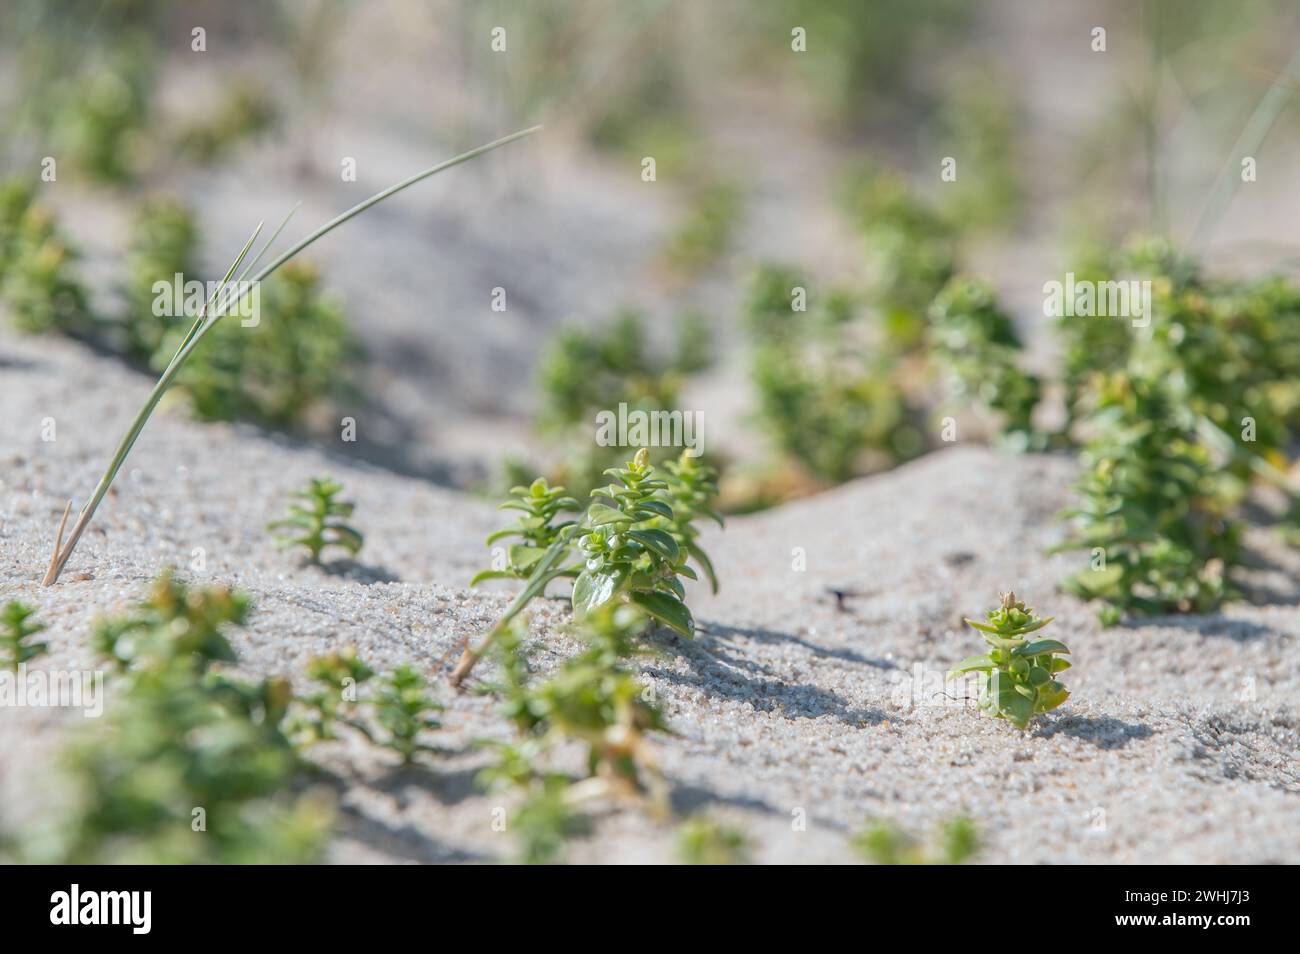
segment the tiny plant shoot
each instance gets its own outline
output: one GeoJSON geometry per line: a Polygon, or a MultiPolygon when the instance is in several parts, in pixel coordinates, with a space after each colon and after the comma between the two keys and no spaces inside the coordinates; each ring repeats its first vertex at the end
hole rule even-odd
{"type": "Polygon", "coordinates": [[[342,548],[355,557],[363,545],[364,535],[342,520],[352,515],[355,504],[335,499],[344,488],[328,476],[311,478],[305,489],[293,492],[292,497],[303,502],[290,502],[286,517],[268,524],[266,529],[288,531],[274,536],[278,547],[300,546],[306,549],[310,563],[319,565],[321,555],[325,548],[332,546],[342,548]]]}
{"type": "Polygon", "coordinates": [[[988,612],[986,624],[967,619],[967,623],[979,631],[990,647],[988,654],[967,658],[947,674],[949,678],[971,672],[982,673],[982,687],[977,701],[981,710],[995,717],[1007,719],[1023,731],[1035,714],[1055,709],[1069,697],[1069,693],[1055,677],[1071,664],[1057,656],[1071,652],[1063,643],[1052,639],[1027,639],[1029,635],[1047,626],[1053,618],[1041,619],[1011,592],[1002,596],[1000,606],[988,612]]]}
{"type": "Polygon", "coordinates": [[[10,601],[0,611],[0,667],[17,672],[20,665],[32,660],[46,651],[48,647],[46,643],[32,641],[32,637],[45,629],[44,625],[30,620],[35,610],[19,601],[10,601]]]}
{"type": "Polygon", "coordinates": [[[567,495],[564,486],[551,487],[545,478],[539,476],[529,487],[517,486],[509,490],[512,499],[500,505],[499,509],[522,511],[514,525],[492,533],[485,541],[488,546],[502,539],[517,537],[521,541],[510,546],[507,553],[507,563],[504,569],[487,569],[475,575],[471,581],[471,586],[488,579],[526,579],[537,562],[559,538],[562,530],[574,524],[574,520],[554,521],[561,511],[576,511],[580,509],[578,501],[567,495]]]}
{"type": "Polygon", "coordinates": [[[379,192],[337,216],[304,237],[255,273],[246,283],[242,282],[270,248],[287,222],[287,218],[243,270],[239,271],[262,229],[259,225],[223,278],[217,292],[212,295],[187,335],[182,341],[119,444],[87,503],[82,508],[65,544],[64,534],[73,503],[69,501],[57,532],[51,560],[42,585],[54,585],[74,551],[77,544],[159,402],[193,351],[224,314],[233,311],[247,294],[247,289],[260,283],[316,241],[362,212],[424,179],[536,132],[541,127],[533,127],[509,135],[466,152],[415,174],[379,192]],[[241,284],[232,287],[228,283],[237,273],[241,284]]]}

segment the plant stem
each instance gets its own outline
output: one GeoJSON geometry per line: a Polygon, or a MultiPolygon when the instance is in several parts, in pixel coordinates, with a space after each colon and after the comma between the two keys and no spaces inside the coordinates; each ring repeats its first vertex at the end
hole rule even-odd
{"type": "MultiPolygon", "coordinates": [[[[200,314],[201,326],[192,331],[161,376],[118,447],[87,505],[83,508],[66,543],[61,549],[56,545],[55,555],[42,583],[47,587],[56,582],[86,528],[156,406],[189,355],[218,319],[245,298],[248,285],[241,284],[232,298],[222,299],[216,314],[200,314]]],[[[339,226],[378,203],[426,178],[538,131],[541,127],[535,126],[495,140],[419,172],[372,196],[337,216],[299,241],[258,272],[250,283],[254,285],[268,277],[296,255],[339,226]]],[[[222,289],[243,261],[261,229],[260,224],[222,281],[222,289]]]]}

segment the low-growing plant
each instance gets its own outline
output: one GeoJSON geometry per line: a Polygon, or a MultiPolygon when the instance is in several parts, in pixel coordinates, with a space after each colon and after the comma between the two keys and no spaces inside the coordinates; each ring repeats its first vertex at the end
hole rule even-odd
{"type": "Polygon", "coordinates": [[[125,352],[134,360],[147,362],[159,349],[171,326],[182,321],[181,302],[173,302],[176,315],[157,315],[155,305],[159,298],[155,285],[161,281],[171,285],[179,274],[184,282],[198,274],[199,231],[193,215],[183,203],[169,198],[155,198],[144,203],[136,213],[128,243],[126,266],[127,277],[123,290],[126,309],[122,323],[125,352]]]}
{"type": "Polygon", "coordinates": [[[100,623],[96,643],[120,668],[113,704],[105,721],[72,747],[68,761],[69,780],[76,807],[48,843],[38,843],[37,859],[84,863],[304,863],[321,859],[331,825],[331,811],[315,794],[291,795],[291,786],[302,768],[282,727],[290,700],[289,683],[277,677],[250,683],[220,671],[219,663],[236,661],[226,632],[245,622],[248,599],[223,588],[194,589],[165,573],[135,611],[100,623]]]}
{"type": "Polygon", "coordinates": [[[210,163],[218,161],[240,144],[270,128],[277,118],[275,105],[265,87],[236,78],[223,90],[221,99],[213,113],[184,127],[177,136],[177,147],[185,154],[202,163],[210,163]]]}
{"type": "MultiPolygon", "coordinates": [[[[233,318],[218,325],[208,349],[191,360],[176,378],[176,387],[185,393],[194,412],[204,420],[225,420],[244,416],[277,427],[290,427],[300,422],[306,411],[318,402],[345,389],[347,361],[357,351],[340,304],[321,292],[318,271],[302,261],[288,264],[262,288],[259,314],[254,325],[233,318]]],[[[188,332],[182,324],[173,326],[154,351],[152,362],[155,369],[165,369],[188,332]]]]}
{"type": "Polygon", "coordinates": [[[576,521],[570,520],[556,522],[556,517],[562,512],[580,510],[578,500],[566,495],[564,486],[551,487],[544,477],[539,477],[528,486],[514,486],[510,491],[511,499],[500,505],[499,509],[522,511],[514,525],[490,534],[485,541],[488,546],[502,539],[517,538],[522,542],[511,544],[507,551],[504,569],[485,569],[472,578],[470,586],[491,579],[527,579],[534,565],[559,538],[560,533],[576,521]]]}
{"type": "Polygon", "coordinates": [[[934,846],[927,846],[924,841],[908,833],[892,822],[882,821],[871,824],[854,838],[853,847],[867,860],[879,865],[961,865],[974,858],[980,850],[979,830],[969,818],[959,817],[946,822],[940,829],[934,846]]]}
{"type": "Polygon", "coordinates": [[[684,450],[676,461],[668,461],[664,465],[666,487],[662,495],[672,509],[673,519],[663,518],[661,525],[673,536],[681,552],[693,560],[706,576],[714,593],[718,592],[718,579],[711,559],[698,543],[699,530],[695,523],[698,518],[712,519],[719,527],[726,526],[723,517],[714,509],[718,495],[717,472],[684,450]]]}
{"type": "Polygon", "coordinates": [[[690,210],[680,226],[671,236],[664,249],[664,256],[668,265],[675,270],[689,275],[697,273],[712,265],[726,253],[732,242],[743,208],[743,204],[740,191],[728,182],[710,184],[697,190],[689,202],[690,210]]]}
{"type": "Polygon", "coordinates": [[[434,715],[444,707],[430,695],[427,681],[422,674],[407,664],[401,664],[381,679],[374,699],[375,719],[387,734],[382,744],[398,753],[406,764],[412,762],[418,751],[439,751],[421,741],[422,734],[442,727],[434,715]]]}
{"type": "Polygon", "coordinates": [[[654,476],[647,449],[642,448],[624,468],[605,471],[617,481],[591,493],[597,500],[589,507],[585,524],[580,527],[574,543],[583,554],[583,568],[574,582],[572,601],[575,614],[580,618],[608,603],[621,600],[636,604],[653,618],[686,636],[693,635],[694,621],[685,601],[685,589],[679,577],[696,578],[694,571],[683,562],[683,552],[672,535],[658,526],[661,519],[674,526],[676,518],[672,507],[661,499],[668,488],[667,482],[654,476]]]}
{"type": "Polygon", "coordinates": [[[1078,504],[1064,512],[1077,529],[1073,537],[1055,549],[1090,550],[1090,566],[1064,581],[1065,589],[1084,599],[1102,600],[1101,621],[1108,625],[1118,622],[1125,613],[1207,612],[1233,592],[1230,574],[1241,555],[1241,529],[1229,512],[1230,502],[1242,492],[1238,481],[1214,463],[1210,449],[1201,439],[1187,401],[1174,394],[1178,379],[1152,371],[1110,375],[1101,383],[1093,416],[1094,436],[1083,450],[1078,504]]]}
{"type": "Polygon", "coordinates": [[[559,861],[565,840],[587,829],[581,806],[594,799],[613,797],[641,800],[659,814],[667,811],[666,791],[649,747],[648,734],[666,730],[661,711],[648,699],[644,687],[626,665],[627,658],[641,651],[636,640],[648,622],[643,612],[627,604],[606,604],[573,625],[572,634],[586,643],[586,649],[565,661],[550,679],[532,680],[525,647],[523,627],[514,621],[506,625],[494,644],[499,676],[483,688],[500,699],[500,711],[517,729],[515,741],[491,743],[498,757],[480,776],[480,783],[491,790],[513,789],[523,797],[511,825],[520,837],[524,861],[559,861]],[[578,782],[549,766],[555,748],[576,743],[584,748],[587,776],[578,782]]]}
{"type": "Polygon", "coordinates": [[[690,865],[745,865],[751,863],[752,842],[743,830],[706,817],[697,815],[687,819],[678,829],[678,853],[683,863],[690,865]]]}
{"type": "Polygon", "coordinates": [[[0,667],[17,672],[20,666],[45,653],[48,648],[48,643],[33,641],[32,637],[47,629],[45,625],[31,619],[36,610],[18,600],[7,602],[0,612],[0,667]]]}
{"type": "Polygon", "coordinates": [[[23,211],[15,233],[8,239],[9,257],[4,267],[2,293],[11,321],[16,328],[27,333],[41,333],[53,330],[71,334],[83,334],[92,329],[94,323],[84,288],[72,273],[78,255],[59,230],[54,212],[42,202],[34,201],[23,211]]]}
{"type": "Polygon", "coordinates": [[[355,647],[347,647],[342,650],[311,659],[305,669],[312,686],[310,690],[296,697],[296,712],[291,724],[291,734],[301,745],[337,739],[337,726],[347,725],[370,737],[369,730],[353,716],[359,702],[359,687],[374,676],[374,671],[358,656],[355,647]]]}
{"type": "Polygon", "coordinates": [[[343,520],[352,516],[355,504],[336,499],[343,490],[342,486],[328,476],[310,478],[305,488],[294,492],[291,496],[295,501],[288,505],[286,517],[266,524],[269,531],[284,530],[288,532],[275,535],[276,545],[283,548],[297,545],[306,550],[310,564],[320,564],[323,551],[330,546],[341,548],[354,557],[361,549],[364,539],[362,534],[343,520]]]}
{"type": "Polygon", "coordinates": [[[813,297],[806,276],[786,266],[765,266],[755,275],[747,300],[746,327],[753,343],[751,375],[758,398],[756,418],[777,449],[797,461],[820,481],[838,483],[864,471],[894,464],[920,452],[925,444],[912,407],[899,380],[900,366],[896,357],[889,354],[877,327],[863,315],[860,303],[844,291],[813,297]]]}
{"type": "Polygon", "coordinates": [[[687,563],[692,550],[679,545],[674,533],[694,543],[697,534],[692,520],[704,510],[695,510],[679,519],[670,502],[674,491],[694,500],[694,494],[711,492],[711,484],[694,471],[674,486],[656,476],[646,448],[641,448],[624,467],[605,471],[617,481],[592,491],[593,500],[582,519],[560,530],[552,546],[535,560],[526,584],[498,622],[477,644],[468,642],[450,678],[452,686],[460,686],[479,659],[533,599],[543,594],[547,586],[558,577],[577,574],[571,599],[576,618],[609,603],[633,603],[654,619],[687,636],[693,635],[694,621],[685,602],[685,590],[680,578],[697,579],[697,574],[687,563]],[[581,562],[569,563],[575,550],[581,562]]]}
{"type": "Polygon", "coordinates": [[[10,267],[25,214],[35,198],[35,190],[31,183],[24,178],[13,177],[0,181],[0,287],[2,289],[6,270],[10,267]]]}
{"type": "Polygon", "coordinates": [[[965,659],[948,673],[949,679],[971,672],[981,673],[978,707],[989,715],[1007,720],[1023,731],[1035,715],[1055,709],[1069,698],[1069,692],[1055,677],[1071,664],[1057,656],[1071,652],[1064,644],[1054,639],[1026,638],[1052,622],[1052,618],[1040,618],[1011,592],[1002,596],[1000,605],[988,612],[986,623],[967,619],[967,623],[980,632],[990,648],[986,654],[965,659]]]}
{"type": "Polygon", "coordinates": [[[999,308],[990,288],[984,283],[960,276],[949,282],[934,300],[929,310],[931,354],[951,383],[950,390],[954,398],[974,400],[1001,416],[1002,435],[1013,446],[1021,450],[1040,446],[1046,441],[1034,429],[1032,417],[1041,396],[1040,379],[1022,370],[1019,365],[1022,347],[1010,318],[999,308]]]}

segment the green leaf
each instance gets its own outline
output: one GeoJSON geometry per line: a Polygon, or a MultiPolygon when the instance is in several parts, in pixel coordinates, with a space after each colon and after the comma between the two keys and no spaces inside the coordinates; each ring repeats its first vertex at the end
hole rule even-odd
{"type": "Polygon", "coordinates": [[[662,501],[652,499],[648,499],[639,502],[637,505],[640,510],[649,511],[656,515],[661,516],[672,521],[675,515],[671,506],[662,501]]]}
{"type": "Polygon", "coordinates": [[[988,700],[996,714],[1010,721],[1022,730],[1026,728],[1033,714],[1034,702],[1018,691],[1020,687],[1009,677],[995,671],[990,678],[989,686],[986,692],[988,700]]]}
{"type": "Polygon", "coordinates": [[[679,549],[675,540],[665,531],[657,529],[629,530],[627,536],[653,551],[670,562],[675,562],[679,555],[679,549]]]}
{"type": "Polygon", "coordinates": [[[620,521],[629,521],[631,518],[618,509],[598,502],[593,502],[588,509],[588,522],[593,526],[603,525],[620,521]]]}
{"type": "Polygon", "coordinates": [[[515,544],[508,549],[508,557],[512,567],[522,572],[528,572],[530,567],[537,563],[546,552],[541,548],[524,544],[515,544]]]}
{"type": "Polygon", "coordinates": [[[623,568],[595,570],[584,570],[575,581],[572,596],[573,611],[578,614],[588,613],[610,601],[626,582],[628,572],[623,568]]]}
{"type": "Polygon", "coordinates": [[[685,544],[687,550],[703,570],[710,583],[711,591],[716,594],[719,589],[718,579],[711,561],[705,552],[693,541],[689,541],[685,544]]]}
{"type": "Polygon", "coordinates": [[[1050,653],[1070,653],[1068,647],[1060,641],[1052,639],[1041,639],[1029,643],[1015,650],[1014,654],[1025,657],[1030,657],[1050,653]]]}
{"type": "Polygon", "coordinates": [[[485,580],[498,579],[518,579],[517,575],[507,570],[495,570],[488,569],[479,572],[472,578],[469,585],[472,587],[485,580]]]}
{"type": "Polygon", "coordinates": [[[638,591],[631,593],[631,600],[655,619],[687,637],[693,636],[694,624],[692,615],[684,603],[669,594],[638,591]]]}
{"type": "Polygon", "coordinates": [[[990,671],[997,667],[994,661],[987,655],[980,655],[967,658],[950,670],[945,678],[950,678],[954,676],[973,671],[990,671]]]}

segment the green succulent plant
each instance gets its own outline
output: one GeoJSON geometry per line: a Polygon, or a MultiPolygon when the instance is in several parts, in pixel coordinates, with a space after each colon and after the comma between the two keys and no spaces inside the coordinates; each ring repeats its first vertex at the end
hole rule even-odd
{"type": "Polygon", "coordinates": [[[644,687],[626,665],[629,657],[641,651],[637,638],[648,623],[645,615],[632,605],[608,603],[574,623],[571,633],[587,645],[583,651],[565,661],[556,673],[544,681],[532,678],[525,647],[523,627],[516,622],[506,625],[492,646],[499,664],[497,678],[482,688],[500,699],[500,713],[514,725],[517,735],[515,741],[489,743],[498,757],[478,778],[487,789],[519,791],[522,800],[509,826],[520,838],[523,861],[550,863],[561,859],[565,840],[586,830],[581,805],[594,798],[613,797],[644,799],[658,812],[666,811],[666,794],[647,740],[649,733],[667,731],[661,710],[648,699],[644,687]],[[586,753],[587,778],[576,781],[548,766],[558,745],[581,745],[586,753]]]}
{"type": "Polygon", "coordinates": [[[159,348],[173,326],[186,325],[180,302],[172,302],[176,315],[155,315],[155,303],[159,297],[155,287],[160,281],[171,285],[179,274],[183,283],[198,276],[199,231],[192,213],[182,202],[167,198],[155,198],[144,203],[136,213],[129,240],[126,264],[127,278],[123,291],[126,307],[123,323],[126,353],[131,359],[147,362],[159,348]]]}
{"type": "Polygon", "coordinates": [[[870,825],[854,838],[853,847],[865,858],[877,865],[927,865],[934,864],[961,865],[972,859],[980,850],[980,838],[978,829],[968,817],[958,817],[945,823],[939,831],[936,846],[929,847],[920,839],[906,832],[891,821],[881,821],[870,825]]]}
{"type": "Polygon", "coordinates": [[[42,202],[32,202],[23,212],[16,231],[9,239],[9,257],[4,267],[3,295],[11,321],[18,330],[30,333],[57,331],[67,334],[86,334],[96,325],[84,289],[72,273],[78,255],[60,232],[53,211],[42,202]]]}
{"type": "Polygon", "coordinates": [[[292,723],[292,735],[302,743],[337,739],[337,726],[341,724],[357,727],[353,715],[359,703],[359,688],[376,674],[358,655],[354,646],[347,648],[310,660],[306,668],[306,674],[312,685],[312,689],[296,698],[298,712],[292,723]]]}
{"type": "Polygon", "coordinates": [[[352,516],[355,504],[336,499],[344,488],[328,476],[312,477],[305,488],[295,492],[290,496],[304,503],[292,502],[288,505],[286,518],[267,523],[267,530],[284,530],[288,532],[275,535],[276,544],[281,547],[300,546],[307,551],[309,562],[319,564],[324,550],[331,546],[341,548],[354,557],[361,549],[364,539],[363,534],[342,520],[352,516]]]}
{"type": "Polygon", "coordinates": [[[1041,380],[1018,367],[1022,346],[1009,317],[999,308],[990,288],[985,283],[959,276],[949,282],[934,300],[929,311],[931,354],[950,380],[954,398],[976,401],[1001,415],[1003,437],[1019,450],[1042,446],[1046,441],[1034,429],[1032,416],[1041,396],[1041,380]]]}
{"type": "Polygon", "coordinates": [[[1241,528],[1231,517],[1231,501],[1242,491],[1232,476],[1215,466],[1210,449],[1200,438],[1188,404],[1173,393],[1173,379],[1152,372],[1110,375],[1101,385],[1094,415],[1095,437],[1084,447],[1078,504],[1064,513],[1075,525],[1075,536],[1055,549],[1084,549],[1092,551],[1091,565],[1063,582],[1066,589],[1080,597],[1102,601],[1101,620],[1108,625],[1119,621],[1125,613],[1209,612],[1232,594],[1231,571],[1241,560],[1241,528]]]}
{"type": "Polygon", "coordinates": [[[717,523],[719,527],[725,526],[725,520],[714,508],[718,493],[717,472],[684,450],[676,461],[668,461],[664,465],[666,487],[661,496],[672,507],[673,519],[662,518],[661,526],[671,534],[678,545],[680,556],[692,559],[709,580],[712,591],[718,592],[718,579],[711,559],[698,543],[699,530],[695,523],[698,518],[708,518],[717,523]]]}
{"type": "MultiPolygon", "coordinates": [[[[224,314],[212,327],[207,348],[195,352],[176,376],[175,388],[186,396],[195,414],[203,420],[226,420],[245,417],[284,429],[299,424],[308,408],[347,388],[347,366],[358,350],[340,304],[321,290],[319,272],[310,264],[301,261],[288,263],[261,287],[257,315],[224,314]]],[[[155,370],[164,371],[189,331],[189,322],[177,322],[168,331],[153,353],[151,364],[155,370]]]]}
{"type": "Polygon", "coordinates": [[[673,508],[661,499],[669,484],[654,476],[647,449],[642,448],[624,468],[605,471],[618,482],[591,492],[594,500],[574,541],[583,558],[583,568],[574,582],[572,601],[575,614],[581,617],[612,601],[625,600],[635,604],[658,621],[687,636],[693,635],[694,621],[685,601],[685,591],[679,577],[696,578],[695,572],[681,561],[681,550],[671,533],[658,527],[661,518],[672,524],[676,520],[673,508]]]}
{"type": "Polygon", "coordinates": [[[430,746],[421,742],[422,734],[442,727],[434,715],[444,707],[430,695],[427,681],[423,675],[411,666],[404,664],[398,666],[380,681],[374,700],[376,722],[388,732],[383,744],[397,752],[406,763],[410,763],[417,752],[431,750],[430,746]]]}
{"type": "Polygon", "coordinates": [[[236,661],[226,632],[244,623],[249,605],[246,597],[222,588],[195,589],[165,573],[135,611],[102,622],[96,642],[121,669],[108,716],[72,745],[66,762],[73,806],[52,837],[38,841],[31,860],[85,863],[303,863],[321,860],[332,822],[332,811],[318,795],[291,793],[301,767],[282,726],[291,699],[288,682],[275,678],[250,683],[222,672],[217,664],[236,661]]]}
{"type": "Polygon", "coordinates": [[[1007,720],[1023,731],[1035,715],[1055,709],[1069,697],[1069,692],[1055,677],[1071,664],[1057,656],[1069,653],[1069,649],[1058,640],[1027,637],[1047,626],[1053,618],[1040,618],[1010,591],[1002,597],[1000,605],[987,613],[987,623],[966,619],[967,623],[980,632],[990,648],[988,653],[963,660],[947,674],[949,679],[971,672],[981,673],[978,706],[988,715],[1007,720]]]}
{"type": "Polygon", "coordinates": [[[18,600],[7,602],[0,611],[0,667],[17,672],[20,666],[45,653],[48,648],[48,643],[32,641],[33,637],[46,629],[46,625],[30,620],[36,610],[18,600]]]}
{"type": "Polygon", "coordinates": [[[576,522],[572,520],[555,521],[560,512],[581,510],[578,500],[566,495],[564,486],[551,487],[544,477],[539,477],[528,486],[515,486],[509,491],[513,499],[501,504],[499,509],[521,511],[521,515],[513,526],[494,532],[487,537],[486,543],[489,547],[498,540],[515,537],[522,541],[509,546],[505,569],[484,569],[472,578],[470,586],[491,579],[522,579],[528,577],[534,565],[559,538],[562,531],[576,522]]]}
{"type": "Polygon", "coordinates": [[[683,863],[691,865],[742,865],[751,863],[752,841],[742,830],[703,816],[693,816],[682,823],[678,831],[678,853],[683,863]]]}

